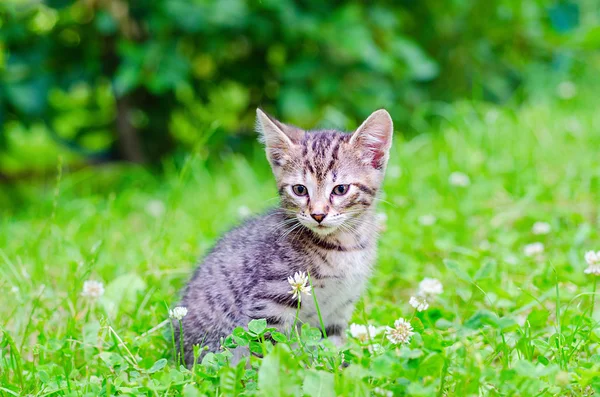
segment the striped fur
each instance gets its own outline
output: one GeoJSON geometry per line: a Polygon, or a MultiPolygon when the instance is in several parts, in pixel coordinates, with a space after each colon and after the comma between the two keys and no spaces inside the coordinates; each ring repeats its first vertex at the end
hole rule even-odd
{"type": "MultiPolygon", "coordinates": [[[[288,333],[294,319],[298,302],[290,293],[287,277],[298,271],[309,272],[328,336],[342,340],[350,317],[370,275],[375,260],[378,229],[375,217],[375,202],[385,172],[393,129],[390,115],[384,110],[375,111],[352,135],[332,130],[304,131],[296,127],[286,125],[257,110],[257,125],[277,182],[280,198],[280,207],[248,221],[225,235],[205,258],[184,290],[181,305],[188,308],[188,315],[183,319],[185,359],[190,366],[193,360],[193,345],[202,344],[212,351],[219,350],[221,338],[229,334],[236,326],[245,325],[252,319],[267,318],[268,324],[288,333]],[[294,185],[305,185],[309,194],[300,197],[292,190],[294,185]],[[342,196],[332,193],[335,185],[348,185],[348,191],[342,196]],[[310,215],[316,213],[325,215],[320,224],[310,215]]],[[[318,326],[319,322],[313,299],[302,299],[299,321],[318,326]]]]}

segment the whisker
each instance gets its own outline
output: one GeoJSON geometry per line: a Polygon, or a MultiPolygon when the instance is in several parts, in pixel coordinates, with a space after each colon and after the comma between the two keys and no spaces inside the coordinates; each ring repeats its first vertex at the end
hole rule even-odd
{"type": "Polygon", "coordinates": [[[297,222],[294,225],[288,229],[284,231],[278,239],[278,241],[280,241],[282,240],[293,231],[303,225],[296,219],[293,220],[297,222]]]}
{"type": "Polygon", "coordinates": [[[276,231],[287,226],[291,226],[294,222],[297,222],[297,219],[287,219],[285,220],[280,222],[276,224],[271,227],[270,231],[276,231]]]}
{"type": "Polygon", "coordinates": [[[399,208],[398,205],[383,199],[376,197],[374,197],[373,200],[376,201],[384,203],[389,205],[395,208],[399,208]]]}

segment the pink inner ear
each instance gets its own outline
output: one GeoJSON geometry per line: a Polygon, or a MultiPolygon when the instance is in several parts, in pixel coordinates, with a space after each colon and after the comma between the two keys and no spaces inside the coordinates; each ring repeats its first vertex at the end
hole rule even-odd
{"type": "Polygon", "coordinates": [[[362,146],[363,153],[370,158],[365,158],[375,169],[381,169],[384,165],[388,149],[391,143],[393,127],[392,121],[388,113],[385,110],[381,109],[370,115],[367,119],[358,129],[354,134],[352,139],[357,145],[362,146]]]}
{"type": "Polygon", "coordinates": [[[381,143],[373,145],[373,144],[367,146],[370,153],[371,161],[371,165],[375,168],[380,170],[383,166],[386,152],[382,148],[385,147],[385,142],[381,142],[381,143]]]}
{"type": "Polygon", "coordinates": [[[380,169],[383,167],[386,154],[386,150],[389,144],[387,135],[384,131],[376,129],[379,126],[372,126],[370,130],[366,130],[363,135],[359,138],[359,142],[362,142],[363,147],[365,148],[369,157],[370,164],[376,169],[380,169]]]}
{"type": "Polygon", "coordinates": [[[374,168],[379,169],[383,168],[383,161],[385,156],[385,152],[381,150],[375,149],[372,153],[372,159],[371,164],[374,168]]]}

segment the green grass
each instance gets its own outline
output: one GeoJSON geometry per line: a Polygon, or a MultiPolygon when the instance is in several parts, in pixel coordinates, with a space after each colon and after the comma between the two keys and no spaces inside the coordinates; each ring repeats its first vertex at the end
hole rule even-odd
{"type": "Polygon", "coordinates": [[[187,395],[275,395],[342,396],[382,395],[382,390],[401,396],[582,396],[600,392],[599,309],[592,313],[594,277],[584,274],[586,250],[600,250],[600,118],[595,91],[581,86],[577,97],[566,101],[549,95],[516,108],[499,108],[464,102],[443,108],[440,125],[409,140],[397,134],[380,209],[388,215],[387,229],[381,240],[377,270],[353,317],[356,323],[387,326],[399,317],[410,318],[416,333],[409,345],[395,346],[378,336],[384,350],[372,352],[352,338],[342,354],[350,366],[342,368],[342,356],[327,344],[319,343],[319,332],[306,327],[296,337],[301,343],[279,343],[275,348],[263,341],[264,325],[255,322],[248,333],[239,330],[226,344],[250,343],[253,349],[266,352],[264,360],[253,356],[249,368],[225,364],[227,353],[211,355],[190,372],[174,362],[170,327],[163,324],[198,259],[222,233],[241,220],[245,206],[255,213],[275,204],[276,190],[260,148],[250,158],[232,157],[211,168],[193,157],[165,164],[161,176],[137,167],[109,166],[73,172],[59,166],[57,176],[45,186],[2,187],[4,211],[0,220],[0,395],[187,395]],[[432,301],[428,310],[417,314],[407,303],[423,277],[436,277],[444,284],[444,293],[432,301]],[[98,302],[81,296],[83,282],[90,279],[103,282],[107,290],[98,302]],[[468,187],[453,187],[447,180],[454,171],[466,173],[472,182],[468,187]],[[524,246],[539,241],[546,247],[541,259],[524,256],[524,246]],[[548,222],[553,230],[547,235],[533,235],[531,226],[538,221],[548,222]],[[425,215],[434,215],[435,222],[428,226],[421,224],[425,215]]]}

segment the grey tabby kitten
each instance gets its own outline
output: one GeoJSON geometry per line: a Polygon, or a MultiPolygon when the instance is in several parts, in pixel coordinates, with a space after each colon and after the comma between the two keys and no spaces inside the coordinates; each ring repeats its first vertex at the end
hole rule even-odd
{"type": "MultiPolygon", "coordinates": [[[[189,366],[193,363],[193,345],[207,346],[210,351],[218,351],[221,340],[237,326],[243,326],[253,319],[266,318],[269,325],[285,333],[290,331],[298,305],[287,279],[296,272],[309,272],[329,338],[339,346],[342,342],[349,319],[371,273],[375,259],[378,231],[375,210],[375,200],[383,180],[392,141],[393,125],[390,115],[383,109],[375,112],[352,134],[329,130],[307,131],[280,122],[257,109],[257,127],[266,146],[266,153],[276,179],[280,198],[280,207],[247,222],[226,234],[216,245],[197,269],[183,293],[182,305],[189,311],[183,319],[185,360],[189,366]]],[[[320,327],[313,299],[303,297],[298,320],[320,327]]]]}

